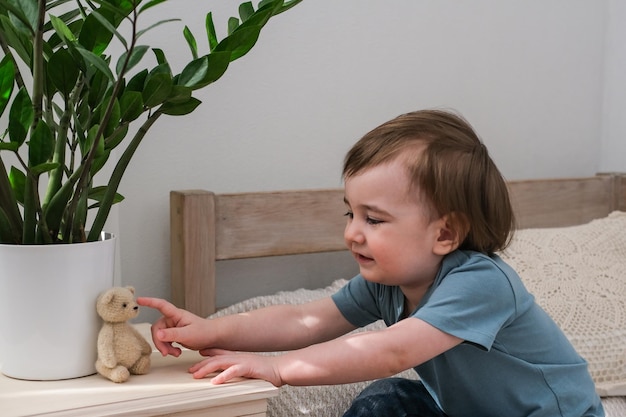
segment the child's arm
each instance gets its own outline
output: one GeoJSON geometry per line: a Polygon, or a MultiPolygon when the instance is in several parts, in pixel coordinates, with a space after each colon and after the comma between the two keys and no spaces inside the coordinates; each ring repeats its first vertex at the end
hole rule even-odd
{"type": "Polygon", "coordinates": [[[445,333],[417,318],[408,318],[384,330],[359,333],[287,353],[281,356],[273,357],[213,350],[204,352],[213,356],[193,366],[190,370],[197,379],[216,371],[223,370],[219,375],[213,378],[213,382],[219,384],[236,377],[247,377],[264,379],[277,386],[285,384],[294,385],[321,385],[347,383],[391,376],[397,373],[420,364],[448,350],[462,342],[459,338],[445,333]]]}
{"type": "Polygon", "coordinates": [[[245,313],[228,316],[210,320],[199,317],[175,306],[164,300],[152,298],[140,297],[136,301],[141,305],[157,309],[164,315],[152,325],[152,336],[156,347],[164,355],[170,354],[176,356],[180,356],[180,349],[171,345],[176,342],[188,348],[201,351],[212,348],[249,351],[278,351],[295,349],[332,339],[355,329],[342,315],[330,297],[300,305],[284,305],[265,308],[245,313]]]}

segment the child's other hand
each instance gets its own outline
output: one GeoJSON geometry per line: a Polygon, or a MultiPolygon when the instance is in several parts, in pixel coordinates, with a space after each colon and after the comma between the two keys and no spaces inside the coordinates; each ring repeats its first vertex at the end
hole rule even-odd
{"type": "Polygon", "coordinates": [[[218,349],[205,349],[200,352],[209,358],[197,363],[190,368],[188,372],[192,373],[194,378],[203,378],[212,373],[222,371],[210,381],[215,384],[221,384],[238,377],[261,379],[268,381],[277,387],[284,385],[277,367],[278,357],[272,356],[266,356],[250,353],[241,353],[218,349]]]}

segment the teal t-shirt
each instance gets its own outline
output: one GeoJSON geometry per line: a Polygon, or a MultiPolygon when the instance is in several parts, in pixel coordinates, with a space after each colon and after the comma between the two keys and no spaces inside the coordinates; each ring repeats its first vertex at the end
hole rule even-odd
{"type": "MultiPolygon", "coordinates": [[[[535,301],[533,296],[527,291],[517,273],[497,256],[488,256],[475,252],[458,250],[445,257],[435,281],[411,316],[418,318],[445,332],[463,339],[463,343],[415,368],[424,384],[446,414],[451,417],[603,417],[604,413],[585,361],[576,352],[559,327],[535,301]]],[[[358,275],[333,296],[333,300],[347,320],[360,327],[381,319],[389,326],[401,320],[404,309],[404,296],[398,287],[367,282],[362,276],[358,275]]]]}

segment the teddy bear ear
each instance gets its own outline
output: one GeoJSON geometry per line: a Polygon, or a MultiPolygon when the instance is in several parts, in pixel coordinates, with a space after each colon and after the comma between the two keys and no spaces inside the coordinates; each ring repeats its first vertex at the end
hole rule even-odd
{"type": "Polygon", "coordinates": [[[133,294],[135,294],[135,288],[132,286],[126,286],[126,290],[127,289],[133,294]]]}
{"type": "Polygon", "coordinates": [[[114,291],[112,290],[108,290],[100,295],[98,302],[102,303],[103,304],[108,304],[113,300],[114,296],[114,291]]]}

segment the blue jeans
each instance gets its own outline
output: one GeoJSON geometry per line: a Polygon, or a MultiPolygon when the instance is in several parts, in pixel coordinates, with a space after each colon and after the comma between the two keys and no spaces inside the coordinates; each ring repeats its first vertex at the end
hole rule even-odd
{"type": "Polygon", "coordinates": [[[448,417],[440,409],[423,384],[419,381],[400,378],[389,378],[375,381],[365,389],[356,397],[351,406],[342,417],[448,417]]]}

